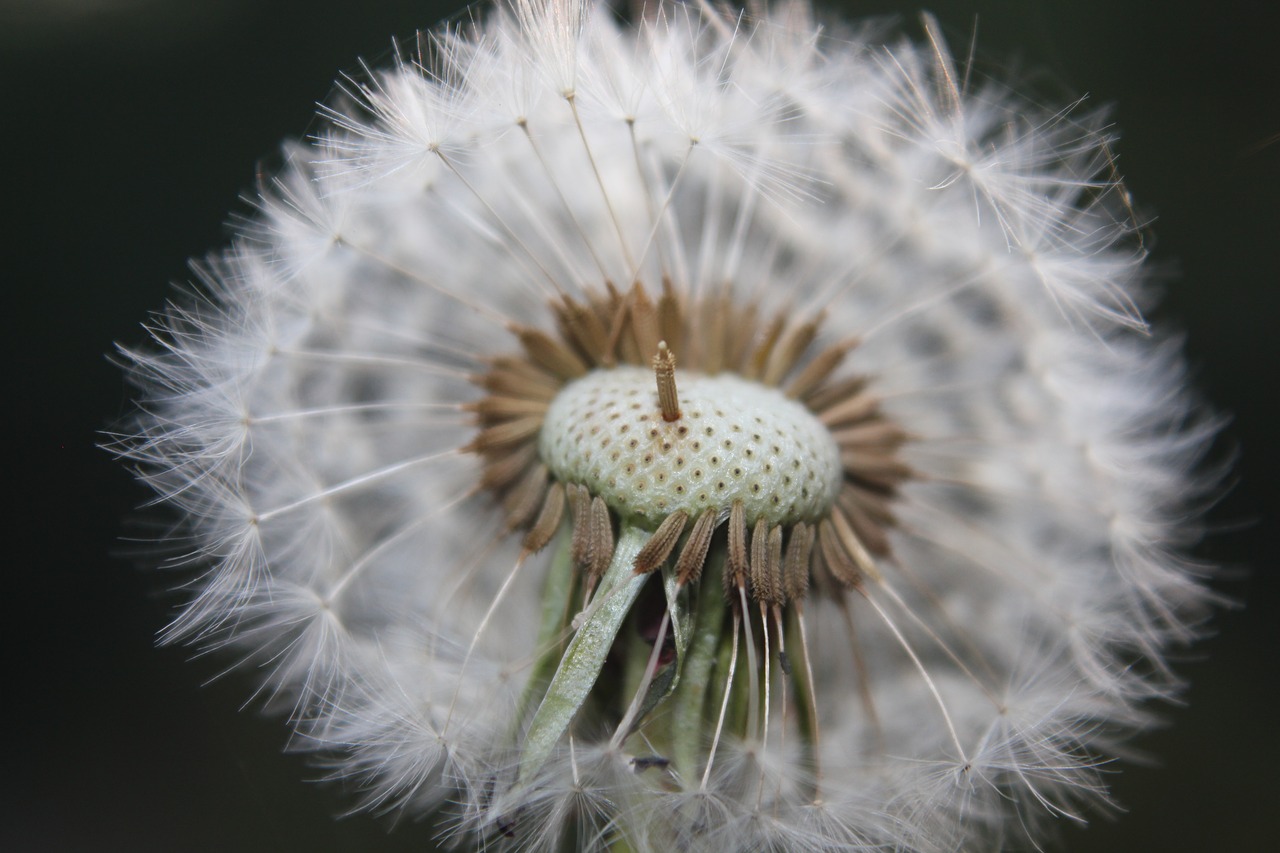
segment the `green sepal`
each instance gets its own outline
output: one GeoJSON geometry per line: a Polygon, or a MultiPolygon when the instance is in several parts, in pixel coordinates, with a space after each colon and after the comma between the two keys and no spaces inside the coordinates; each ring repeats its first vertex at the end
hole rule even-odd
{"type": "MultiPolygon", "coordinates": [[[[678,586],[676,575],[668,563],[662,567],[664,591],[677,660],[655,672],[634,722],[625,736],[629,736],[638,729],[651,711],[674,691],[680,682],[693,624],[693,615],[689,605],[689,589],[678,586]]],[[[651,651],[645,654],[642,666],[646,667],[651,651]]]]}
{"type": "Polygon", "coordinates": [[[542,651],[531,672],[520,701],[518,720],[524,720],[543,696],[560,660],[571,616],[572,600],[578,588],[576,568],[573,564],[568,524],[557,535],[555,549],[543,587],[540,624],[535,649],[542,651]]]}
{"type": "Polygon", "coordinates": [[[535,776],[554,750],[593,688],[616,637],[647,578],[634,573],[634,559],[652,534],[624,522],[609,566],[582,623],[571,640],[526,733],[517,784],[523,784],[535,776]]]}

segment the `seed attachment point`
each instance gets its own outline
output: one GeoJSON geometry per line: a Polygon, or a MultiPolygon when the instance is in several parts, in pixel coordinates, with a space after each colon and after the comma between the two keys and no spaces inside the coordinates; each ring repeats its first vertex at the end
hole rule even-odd
{"type": "Polygon", "coordinates": [[[666,341],[660,341],[657,346],[657,353],[653,359],[653,364],[657,385],[660,406],[663,419],[667,422],[672,422],[680,419],[681,415],[675,381],[675,357],[668,347],[666,341]]]}

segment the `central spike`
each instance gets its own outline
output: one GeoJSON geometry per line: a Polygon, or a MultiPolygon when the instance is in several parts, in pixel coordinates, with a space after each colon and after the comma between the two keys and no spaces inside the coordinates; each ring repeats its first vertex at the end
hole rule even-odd
{"type": "Polygon", "coordinates": [[[665,341],[660,341],[657,346],[658,351],[653,360],[653,366],[656,378],[660,409],[664,421],[669,423],[680,419],[681,415],[675,380],[675,367],[676,363],[674,355],[669,349],[665,341]]]}

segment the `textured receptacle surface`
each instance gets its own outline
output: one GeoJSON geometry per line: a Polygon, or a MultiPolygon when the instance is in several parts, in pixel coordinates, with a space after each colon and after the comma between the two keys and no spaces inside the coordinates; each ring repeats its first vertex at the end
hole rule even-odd
{"type": "Polygon", "coordinates": [[[727,511],[735,501],[742,501],[748,519],[781,524],[818,519],[829,509],[840,487],[842,471],[837,445],[825,427],[804,407],[777,390],[731,375],[707,376],[681,372],[678,377],[682,417],[667,423],[660,413],[652,371],[634,366],[595,371],[565,387],[550,407],[539,440],[540,456],[559,479],[583,484],[618,513],[655,523],[679,509],[695,516],[710,507],[727,511]]]}

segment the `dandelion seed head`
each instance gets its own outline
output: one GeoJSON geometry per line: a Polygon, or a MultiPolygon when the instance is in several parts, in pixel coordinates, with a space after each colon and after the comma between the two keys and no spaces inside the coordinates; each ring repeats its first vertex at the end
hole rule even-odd
{"type": "Polygon", "coordinates": [[[522,850],[950,850],[1039,844],[1057,821],[1085,821],[1107,797],[1099,769],[1180,685],[1165,660],[1171,645],[1194,639],[1208,596],[1186,549],[1198,539],[1198,505],[1215,484],[1198,465],[1218,425],[1185,389],[1179,342],[1147,327],[1142,245],[1100,115],[1034,107],[997,83],[976,84],[960,73],[930,18],[921,43],[885,40],[880,28],[819,27],[804,1],[735,15],[692,4],[659,4],[631,24],[587,0],[512,0],[467,25],[431,33],[390,66],[345,78],[313,141],[289,144],[232,246],[199,266],[196,287],[152,324],[153,345],[126,352],[141,396],[139,414],[114,448],[185,522],[189,595],[164,638],[214,649],[260,679],[257,695],[363,810],[430,818],[461,847],[522,850]]]}

